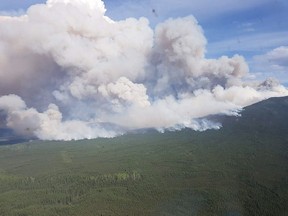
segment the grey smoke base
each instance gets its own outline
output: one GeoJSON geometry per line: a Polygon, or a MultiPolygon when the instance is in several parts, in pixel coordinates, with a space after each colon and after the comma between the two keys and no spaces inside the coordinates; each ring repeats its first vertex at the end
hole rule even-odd
{"type": "Polygon", "coordinates": [[[26,15],[18,17],[0,17],[0,93],[1,127],[7,127],[22,135],[47,140],[65,140],[116,136],[131,130],[146,128],[155,128],[159,130],[177,130],[187,127],[196,130],[216,129],[221,126],[204,118],[216,114],[236,115],[241,108],[267,98],[288,95],[288,90],[276,82],[270,80],[259,83],[248,84],[243,81],[249,70],[244,58],[238,55],[231,58],[224,56],[217,59],[205,59],[206,39],[201,28],[193,16],[168,20],[151,29],[146,18],[135,19],[131,18],[116,22],[105,16],[105,8],[103,2],[99,0],[48,0],[46,4],[36,5],[29,8],[26,15]]]}

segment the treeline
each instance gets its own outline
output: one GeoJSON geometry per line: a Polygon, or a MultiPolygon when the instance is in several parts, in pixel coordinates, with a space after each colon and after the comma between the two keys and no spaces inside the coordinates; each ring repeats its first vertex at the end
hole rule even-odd
{"type": "Polygon", "coordinates": [[[141,174],[136,171],[130,172],[122,172],[110,174],[96,175],[95,176],[89,175],[81,175],[69,174],[53,176],[28,177],[22,177],[2,174],[0,177],[0,192],[4,192],[10,189],[15,189],[24,190],[49,188],[57,190],[61,188],[66,188],[70,186],[73,187],[79,187],[79,186],[91,188],[92,187],[103,186],[113,184],[119,184],[127,182],[136,181],[140,180],[142,178],[141,174]]]}
{"type": "MultiPolygon", "coordinates": [[[[133,184],[133,182],[141,180],[142,178],[141,174],[135,171],[130,172],[122,172],[110,174],[96,175],[95,176],[89,175],[90,176],[70,174],[52,176],[26,177],[12,176],[1,174],[0,179],[0,193],[9,193],[9,191],[16,191],[24,193],[32,193],[34,198],[39,196],[38,204],[45,205],[70,205],[74,202],[78,201],[82,196],[88,193],[93,190],[97,190],[101,192],[103,187],[117,186],[121,186],[125,187],[129,184],[133,184]]],[[[25,203],[25,200],[22,201],[25,203]]]]}

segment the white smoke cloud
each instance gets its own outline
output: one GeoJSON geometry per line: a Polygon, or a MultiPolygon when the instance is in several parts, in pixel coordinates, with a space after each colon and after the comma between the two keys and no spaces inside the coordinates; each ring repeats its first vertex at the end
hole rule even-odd
{"type": "Polygon", "coordinates": [[[266,67],[266,70],[282,72],[287,72],[288,70],[288,46],[280,46],[268,52],[263,55],[258,55],[254,57],[254,61],[256,62],[256,66],[259,68],[264,69],[262,68],[266,67]]]}
{"type": "Polygon", "coordinates": [[[65,140],[115,136],[130,130],[146,128],[155,128],[161,131],[167,129],[180,129],[186,127],[198,130],[220,127],[218,123],[214,123],[204,118],[210,115],[219,114],[235,115],[243,107],[270,97],[288,95],[288,90],[277,83],[269,81],[261,83],[248,84],[243,81],[249,70],[244,58],[238,55],[231,58],[224,56],[217,59],[205,59],[205,49],[207,42],[202,29],[193,16],[168,20],[156,26],[155,31],[149,27],[149,21],[145,18],[136,19],[132,18],[116,22],[105,16],[105,8],[102,0],[48,0],[46,4],[41,4],[30,7],[25,15],[17,17],[0,17],[0,110],[4,115],[5,122],[0,124],[12,129],[17,133],[25,136],[48,140],[65,140]]]}

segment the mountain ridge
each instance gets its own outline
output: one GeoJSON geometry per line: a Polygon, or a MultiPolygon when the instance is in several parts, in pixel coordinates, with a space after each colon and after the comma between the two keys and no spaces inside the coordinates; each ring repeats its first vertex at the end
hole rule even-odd
{"type": "MultiPolygon", "coordinates": [[[[283,130],[286,131],[288,130],[288,121],[285,122],[284,119],[288,119],[288,96],[284,97],[275,97],[264,100],[243,108],[239,116],[214,115],[207,119],[212,119],[212,121],[219,122],[223,125],[220,131],[230,130],[244,130],[248,128],[251,130],[255,130],[261,132],[260,129],[262,130],[270,128],[270,132],[276,133],[279,129],[283,134],[283,130]],[[278,123],[277,127],[275,127],[274,121],[277,121],[278,123]]],[[[29,141],[29,139],[15,134],[11,129],[7,128],[0,128],[0,145],[13,144],[29,141]]],[[[156,129],[142,129],[128,132],[127,134],[138,134],[149,133],[156,129]]]]}

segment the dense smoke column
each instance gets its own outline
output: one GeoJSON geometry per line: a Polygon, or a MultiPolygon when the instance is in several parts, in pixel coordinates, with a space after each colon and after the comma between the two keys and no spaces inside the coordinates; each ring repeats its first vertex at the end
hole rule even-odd
{"type": "Polygon", "coordinates": [[[243,107],[270,97],[288,95],[288,90],[272,79],[263,82],[245,83],[245,77],[250,73],[244,58],[238,55],[231,57],[223,56],[218,59],[205,59],[206,39],[202,29],[193,16],[168,20],[151,29],[146,18],[135,19],[131,18],[116,22],[105,16],[105,8],[102,0],[48,0],[46,4],[41,4],[30,7],[25,15],[17,17],[1,16],[0,22],[0,127],[12,128],[19,135],[47,140],[65,140],[116,136],[135,129],[154,128],[162,131],[166,129],[173,130],[186,127],[198,130],[221,127],[218,123],[211,122],[204,117],[214,114],[234,115],[243,107]]]}

